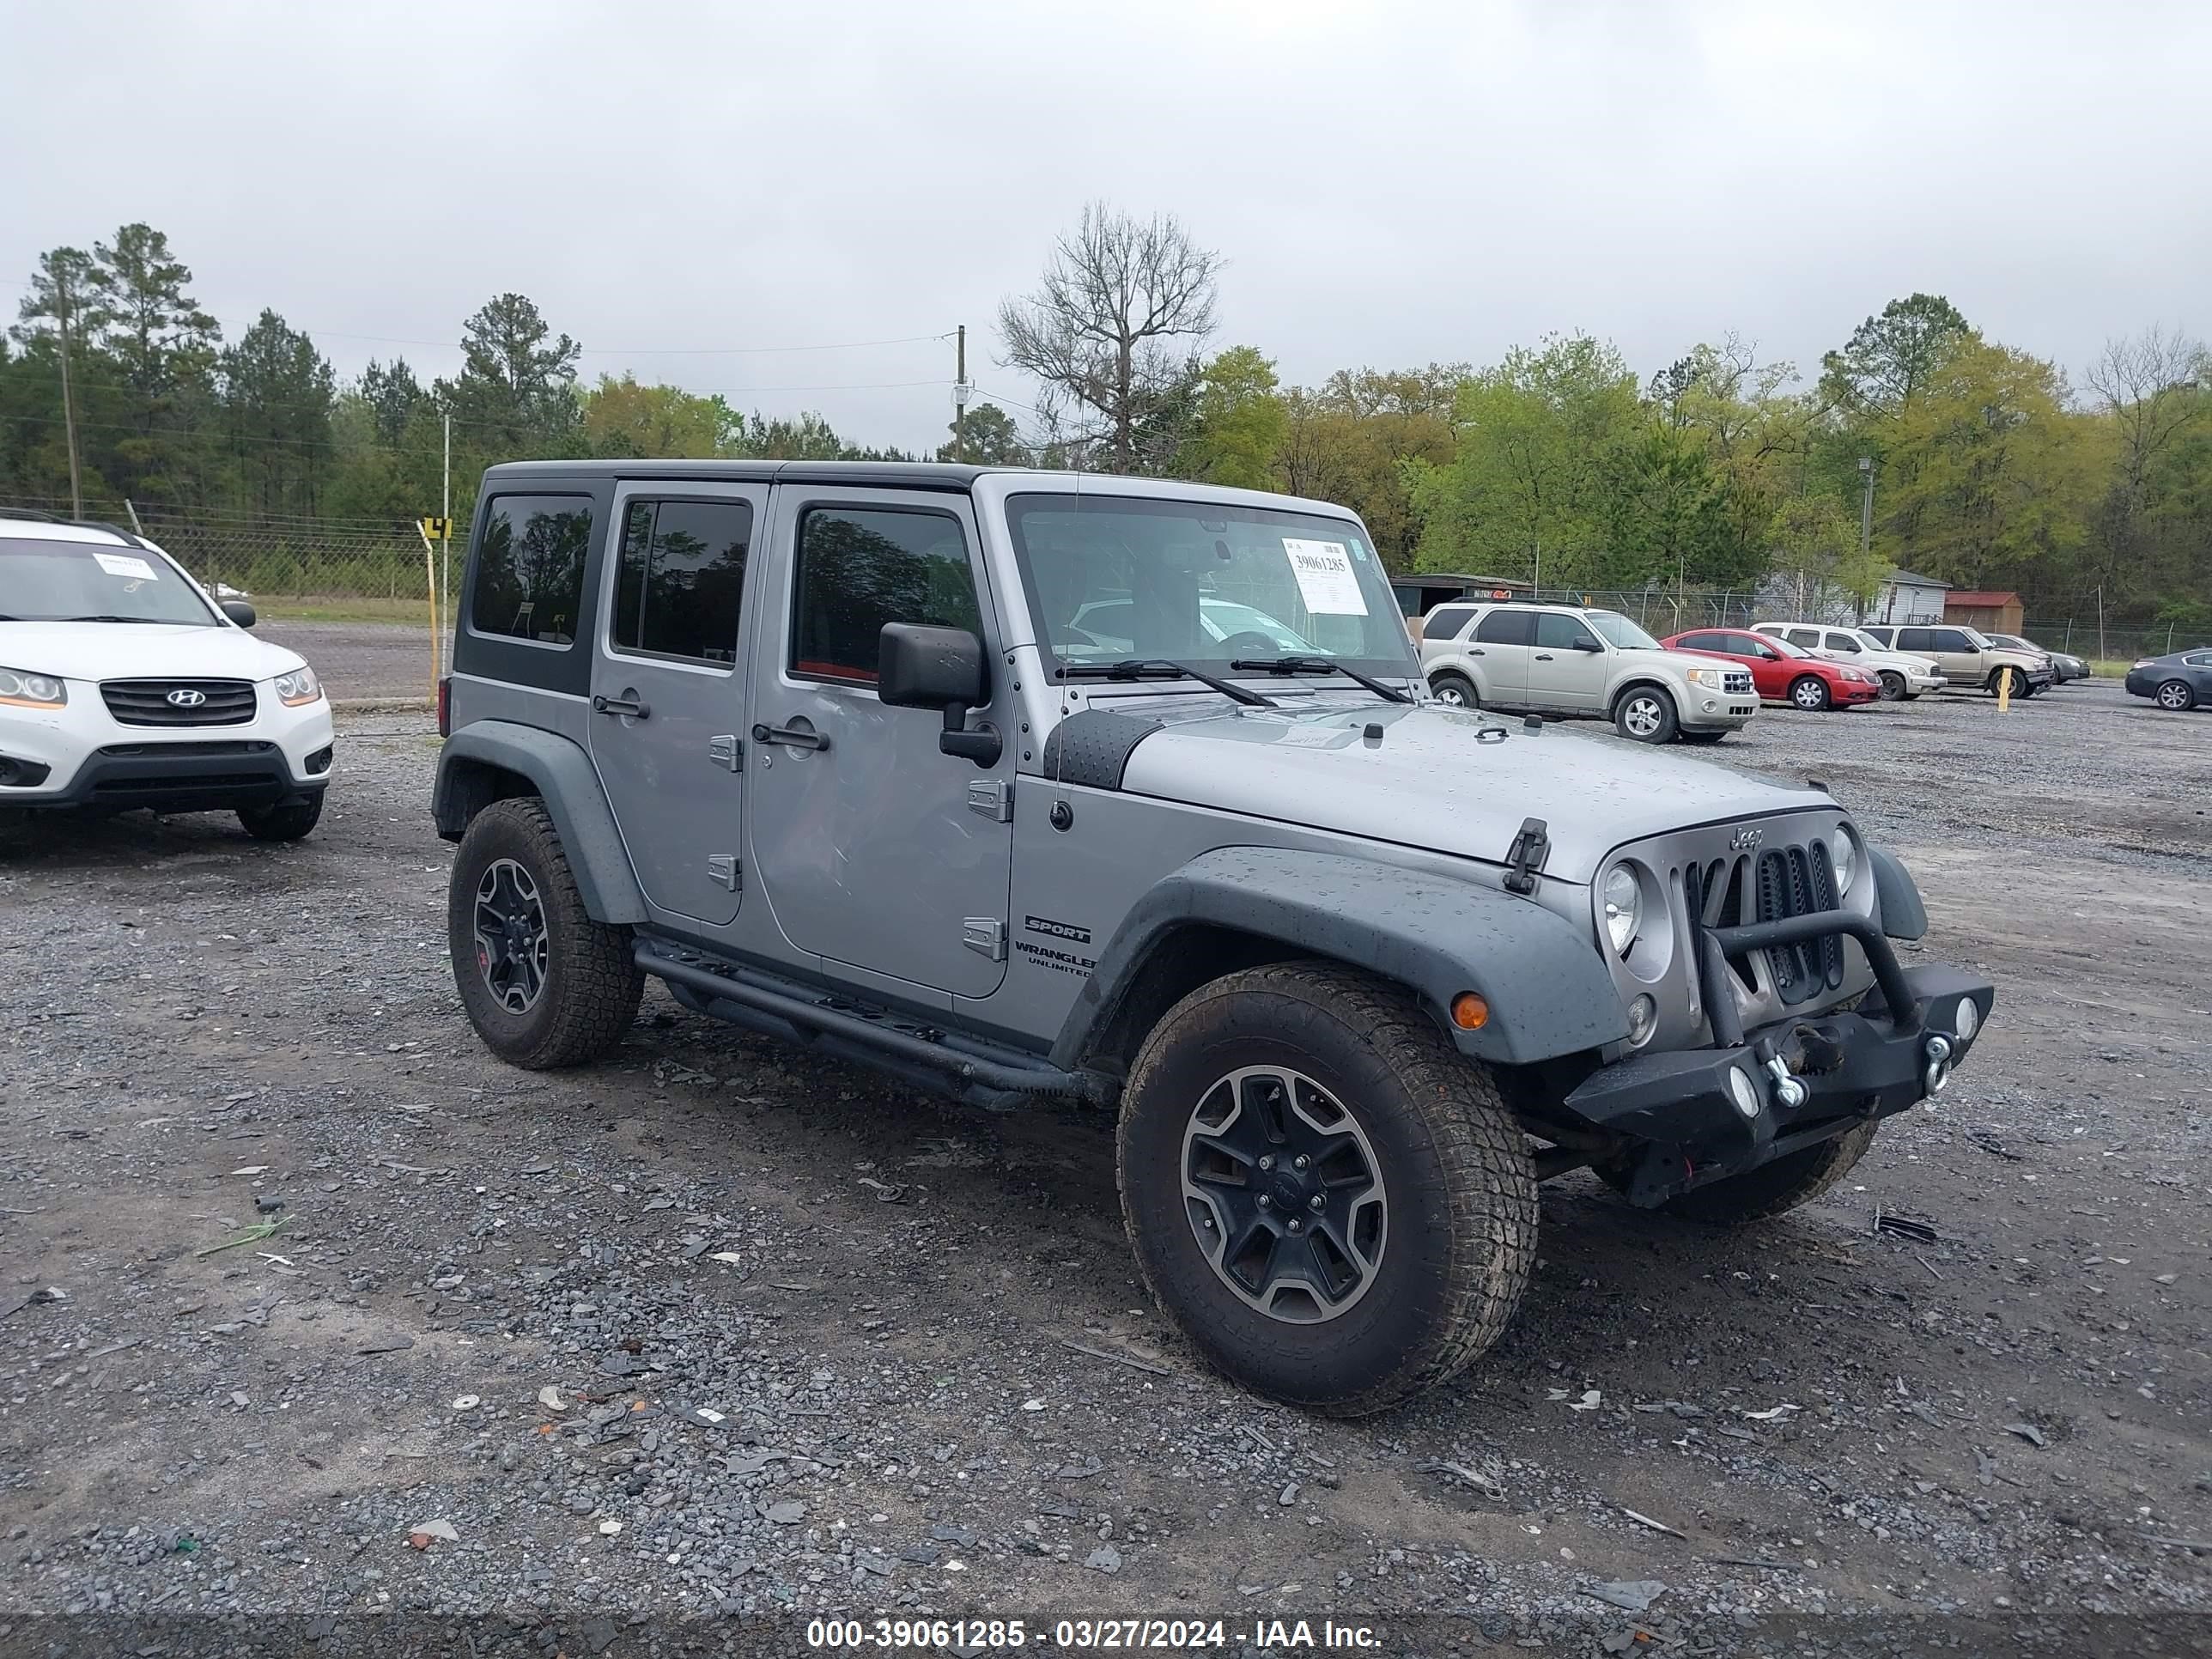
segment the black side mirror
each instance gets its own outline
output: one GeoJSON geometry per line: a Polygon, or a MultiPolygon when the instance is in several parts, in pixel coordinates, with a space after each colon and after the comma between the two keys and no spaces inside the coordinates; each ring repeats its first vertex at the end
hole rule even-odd
{"type": "Polygon", "coordinates": [[[1577,637],[1573,642],[1573,648],[1579,651],[1594,653],[1601,652],[1603,648],[1595,639],[1584,635],[1577,637]]]}
{"type": "Polygon", "coordinates": [[[253,606],[243,600],[224,600],[220,605],[223,614],[240,628],[251,629],[257,625],[257,613],[253,606]]]}
{"type": "Polygon", "coordinates": [[[1003,741],[988,726],[972,732],[965,728],[969,708],[989,700],[989,684],[981,639],[965,629],[890,623],[879,634],[878,696],[885,706],[941,709],[944,726],[938,743],[941,752],[988,767],[995,764],[1003,753],[1003,741]]]}

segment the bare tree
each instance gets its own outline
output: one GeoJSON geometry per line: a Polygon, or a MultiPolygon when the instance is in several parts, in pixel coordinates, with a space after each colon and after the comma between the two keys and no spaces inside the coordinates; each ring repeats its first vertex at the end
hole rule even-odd
{"type": "Polygon", "coordinates": [[[1172,215],[1142,220],[1096,202],[1085,207],[1078,230],[1058,239],[1036,294],[1002,303],[998,321],[1007,363],[1025,371],[1048,388],[1040,405],[1068,413],[1072,424],[1063,435],[1085,447],[1103,445],[1111,470],[1131,473],[1171,452],[1174,435],[1162,431],[1190,401],[1196,381],[1196,347],[1213,331],[1218,255],[1198,246],[1172,215]]]}
{"type": "Polygon", "coordinates": [[[2212,354],[2177,331],[2154,325],[2135,337],[2109,339],[2086,376],[2119,438],[2119,457],[2113,485],[2098,516],[2105,554],[2100,576],[2109,584],[2121,566],[2141,561],[2148,537],[2145,520],[2149,475],[2160,457],[2206,410],[2205,382],[2212,377],[2212,354]]]}

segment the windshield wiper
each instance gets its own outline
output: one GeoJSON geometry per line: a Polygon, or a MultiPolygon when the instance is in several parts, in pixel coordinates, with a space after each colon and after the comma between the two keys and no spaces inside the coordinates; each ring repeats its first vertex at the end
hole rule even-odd
{"type": "Polygon", "coordinates": [[[1279,706],[1264,696],[1179,662],[1159,659],[1130,659],[1110,664],[1084,663],[1066,665],[1059,672],[1060,678],[1103,678],[1133,681],[1147,678],[1193,679],[1244,706],[1273,708],[1279,706]]]}
{"type": "Polygon", "coordinates": [[[159,625],[192,625],[177,623],[173,619],[149,617],[130,616],[113,614],[94,614],[49,618],[44,620],[70,623],[143,623],[159,625]]]}
{"type": "Polygon", "coordinates": [[[1229,665],[1232,671],[1265,672],[1276,674],[1318,673],[1340,673],[1385,700],[1408,704],[1414,702],[1413,696],[1337,661],[1310,657],[1291,655],[1273,659],[1234,660],[1229,665]]]}

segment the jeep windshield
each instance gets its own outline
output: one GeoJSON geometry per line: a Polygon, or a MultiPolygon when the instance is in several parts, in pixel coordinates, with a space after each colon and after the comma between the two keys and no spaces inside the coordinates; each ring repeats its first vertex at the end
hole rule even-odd
{"type": "Polygon", "coordinates": [[[1024,493],[1008,497],[1006,514],[1040,642],[1062,671],[1094,671],[1127,661],[1170,662],[1225,678],[1237,661],[1296,657],[1339,663],[1364,674],[1405,680],[1417,677],[1409,638],[1379,558],[1354,520],[1255,507],[1114,495],[1024,493]]]}
{"type": "Polygon", "coordinates": [[[1637,623],[1618,613],[1606,611],[1589,611],[1583,613],[1585,621],[1603,638],[1619,650],[1663,650],[1659,641],[1637,623]]]}
{"type": "Polygon", "coordinates": [[[121,623],[208,626],[215,618],[195,587],[168,562],[144,548],[39,538],[0,538],[0,609],[12,620],[25,622],[102,621],[121,623]]]}

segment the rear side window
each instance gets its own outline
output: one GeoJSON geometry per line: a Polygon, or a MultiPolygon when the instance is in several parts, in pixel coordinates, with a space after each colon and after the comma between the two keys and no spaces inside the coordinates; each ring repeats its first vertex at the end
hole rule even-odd
{"type": "Polygon", "coordinates": [[[1968,652],[1976,649],[1974,643],[1964,632],[1955,629],[1928,629],[1935,649],[1953,652],[1968,652]]]}
{"type": "Polygon", "coordinates": [[[1440,641],[1455,638],[1465,627],[1473,612],[1471,608],[1463,606],[1439,606],[1422,619],[1422,638],[1427,641],[1440,641]]]}
{"type": "Polygon", "coordinates": [[[1792,643],[1806,648],[1818,647],[1821,642],[1821,637],[1818,630],[1808,629],[1797,629],[1784,631],[1783,636],[1792,643]]]}
{"type": "Polygon", "coordinates": [[[491,500],[477,555],[469,608],[470,624],[477,633],[564,647],[573,642],[583,592],[584,572],[590,544],[592,514],[589,497],[562,495],[501,495],[491,500]]]}
{"type": "MultiPolygon", "coordinates": [[[[1850,654],[1859,654],[1863,648],[1855,637],[1849,633],[1830,632],[1825,635],[1827,648],[1841,653],[1850,654]]],[[[1802,644],[1809,641],[1797,641],[1802,644]]]]}
{"type": "Polygon", "coordinates": [[[727,667],[734,663],[752,513],[745,501],[632,501],[628,510],[617,579],[611,640],[617,650],[727,667]]]}
{"type": "Polygon", "coordinates": [[[1709,633],[1692,633],[1678,641],[1678,647],[1690,650],[1709,652],[1729,652],[1731,647],[1723,635],[1709,633]]]}
{"type": "Polygon", "coordinates": [[[1484,615],[1475,631],[1474,639],[1483,643],[1524,645],[1532,643],[1534,636],[1534,617],[1529,612],[1501,607],[1484,615]]]}
{"type": "Polygon", "coordinates": [[[1535,618],[1534,644],[1540,648],[1560,649],[1578,649],[1586,642],[1595,644],[1595,640],[1589,629],[1577,618],[1557,613],[1539,613],[1535,618]]]}
{"type": "Polygon", "coordinates": [[[1905,628],[1898,630],[1896,640],[1897,648],[1908,651],[1933,649],[1936,647],[1934,641],[1933,630],[1923,628],[1905,628]]]}
{"type": "Polygon", "coordinates": [[[817,507],[805,513],[799,532],[789,669],[794,676],[873,685],[878,678],[880,629],[888,623],[902,623],[958,628],[981,633],[981,619],[965,538],[957,519],[936,511],[817,507]]]}

